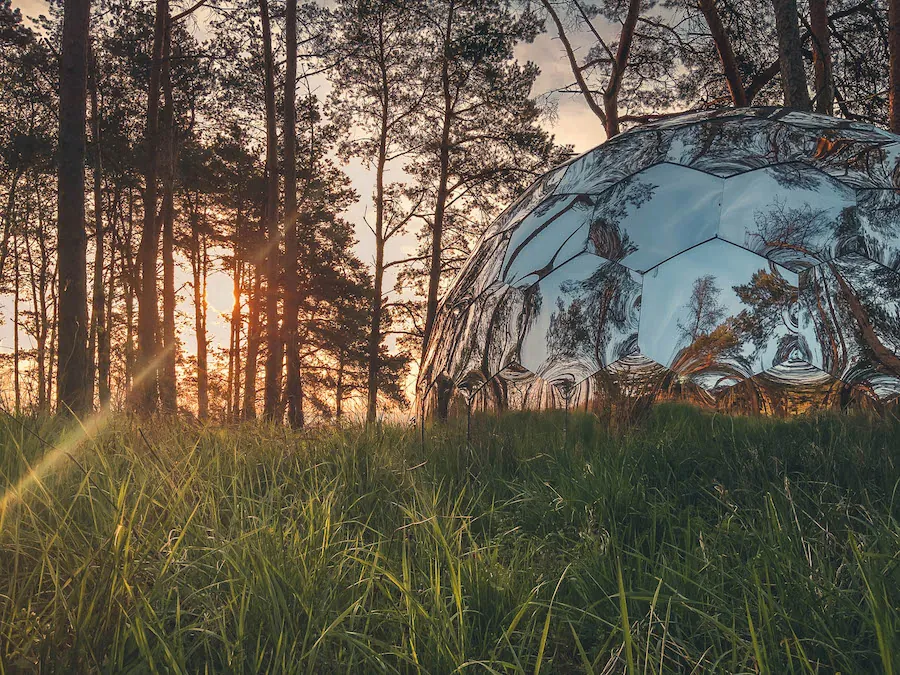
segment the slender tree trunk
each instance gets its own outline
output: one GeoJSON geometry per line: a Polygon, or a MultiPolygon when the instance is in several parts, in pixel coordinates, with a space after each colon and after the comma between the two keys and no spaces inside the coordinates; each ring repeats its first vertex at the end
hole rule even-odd
{"type": "Polygon", "coordinates": [[[14,172],[9,190],[7,194],[7,202],[5,211],[3,215],[3,231],[2,240],[0,240],[0,279],[2,279],[5,266],[5,262],[8,255],[8,246],[12,230],[12,216],[15,206],[15,200],[18,183],[24,173],[24,166],[18,166],[14,172]]]}
{"type": "Polygon", "coordinates": [[[382,113],[378,156],[376,166],[376,196],[375,200],[376,214],[374,231],[376,248],[370,328],[368,344],[368,367],[366,424],[371,426],[377,422],[377,402],[379,383],[381,335],[381,327],[383,303],[384,251],[385,246],[384,227],[384,176],[387,153],[389,91],[386,80],[386,74],[382,71],[382,113]]]}
{"type": "Polygon", "coordinates": [[[111,400],[110,377],[111,358],[110,351],[111,333],[113,325],[112,313],[116,287],[115,244],[116,236],[115,232],[114,221],[110,220],[111,225],[112,240],[110,254],[108,291],[105,295],[106,307],[104,313],[104,322],[101,330],[98,335],[98,352],[97,356],[98,374],[98,389],[99,401],[101,408],[109,407],[111,400]]]}
{"type": "Polygon", "coordinates": [[[160,154],[162,165],[162,214],[163,302],[162,350],[159,374],[159,393],[161,410],[169,414],[177,412],[177,351],[175,318],[176,302],[175,294],[174,229],[174,193],[176,153],[172,84],[171,79],[171,25],[167,20],[165,29],[161,81],[164,103],[160,123],[162,147],[160,154]]]}
{"type": "Polygon", "coordinates": [[[268,0],[259,0],[260,17],[262,28],[265,79],[264,83],[266,122],[266,185],[265,218],[268,239],[266,261],[266,333],[267,351],[265,365],[264,394],[264,415],[271,420],[276,417],[281,386],[282,355],[278,316],[279,266],[278,182],[278,146],[275,101],[274,67],[268,0]]]}
{"type": "Polygon", "coordinates": [[[206,329],[206,293],[205,289],[206,267],[205,261],[206,257],[205,247],[201,242],[199,223],[194,218],[192,222],[191,245],[195,317],[195,329],[197,344],[197,378],[198,418],[205,421],[208,417],[208,374],[207,353],[208,341],[206,329]]]}
{"type": "MultiPolygon", "coordinates": [[[[52,341],[54,337],[50,337],[51,352],[48,358],[48,334],[52,330],[49,316],[48,295],[53,295],[53,282],[49,267],[49,256],[47,255],[43,207],[37,182],[33,180],[32,183],[36,206],[36,213],[38,221],[37,236],[40,258],[39,272],[35,273],[35,266],[30,243],[26,235],[25,250],[28,259],[35,319],[35,331],[37,335],[38,407],[41,411],[49,411],[52,391],[52,341]]],[[[55,308],[55,295],[52,303],[55,308]]]]}
{"type": "Polygon", "coordinates": [[[335,418],[338,424],[341,423],[343,410],[344,386],[343,382],[344,378],[344,370],[345,352],[341,350],[338,356],[338,368],[336,380],[335,397],[335,418]]]}
{"type": "Polygon", "coordinates": [[[95,242],[93,287],[89,350],[91,359],[89,380],[91,385],[90,399],[93,400],[93,388],[102,349],[101,344],[107,339],[104,334],[106,326],[103,278],[104,256],[104,235],[102,197],[102,171],[98,81],[97,64],[92,52],[91,64],[90,89],[91,123],[93,148],[93,190],[94,212],[94,238],[95,242]]]}
{"type": "Polygon", "coordinates": [[[450,135],[454,112],[450,86],[450,76],[449,69],[452,56],[450,49],[454,16],[454,4],[451,0],[448,6],[444,38],[444,46],[441,64],[441,83],[443,103],[443,114],[439,152],[439,174],[434,217],[432,225],[432,233],[429,278],[426,306],[426,319],[422,346],[423,356],[431,334],[437,310],[441,273],[442,253],[442,239],[448,190],[450,141],[450,135]]]}
{"type": "Polygon", "coordinates": [[[900,0],[888,0],[888,13],[889,29],[888,33],[889,59],[889,125],[892,132],[900,134],[900,0]]]}
{"type": "Polygon", "coordinates": [[[583,97],[589,108],[606,128],[606,114],[595,98],[594,93],[585,79],[583,71],[578,63],[575,51],[566,33],[562,20],[549,0],[540,0],[543,6],[550,16],[557,30],[557,35],[564,47],[570,67],[576,83],[583,97]]]}
{"type": "Polygon", "coordinates": [[[773,0],[778,44],[779,59],[784,93],[784,102],[786,106],[804,111],[811,111],[812,107],[808,89],[801,48],[802,48],[799,24],[799,20],[796,0],[773,0]]]}
{"type": "Polygon", "coordinates": [[[153,46],[148,91],[148,107],[145,136],[145,177],[143,227],[139,250],[141,278],[138,313],[138,372],[133,382],[136,389],[136,403],[139,410],[147,414],[156,410],[158,399],[158,323],[157,264],[159,237],[159,228],[157,222],[157,188],[159,132],[159,106],[161,71],[164,51],[165,35],[169,12],[169,0],[156,0],[156,11],[153,46]]]}
{"type": "Polygon", "coordinates": [[[248,339],[247,356],[245,364],[245,379],[243,397],[242,419],[248,420],[256,418],[256,386],[258,349],[260,338],[260,312],[261,276],[259,265],[254,265],[254,277],[252,290],[248,298],[248,339]]]}
{"type": "Polygon", "coordinates": [[[833,114],[833,108],[834,98],[832,72],[832,57],[830,45],[830,30],[828,20],[827,0],[809,0],[810,26],[812,35],[813,59],[815,78],[815,88],[816,92],[815,105],[816,112],[829,115],[833,114]]]}
{"type": "Polygon", "coordinates": [[[87,310],[85,204],[85,173],[84,169],[87,84],[87,62],[90,16],[90,0],[67,0],[64,7],[64,18],[60,64],[58,172],[58,283],[59,289],[58,330],[58,381],[57,392],[59,409],[81,415],[90,410],[89,357],[87,350],[88,317],[87,310]]]}
{"type": "Polygon", "coordinates": [[[612,64],[612,74],[603,96],[606,119],[605,123],[607,138],[611,138],[621,133],[618,106],[618,98],[625,72],[629,64],[631,46],[641,9],[641,0],[630,0],[628,12],[619,37],[619,43],[615,59],[612,64]]]}
{"type": "Polygon", "coordinates": [[[284,105],[284,170],[285,239],[284,325],[286,353],[286,394],[288,422],[293,428],[302,428],[304,424],[302,383],[300,369],[299,312],[298,237],[296,154],[296,101],[297,35],[297,0],[286,0],[286,46],[287,56],[285,72],[284,105]]]}
{"type": "MultiPolygon", "coordinates": [[[[233,263],[233,294],[234,300],[230,320],[230,328],[228,370],[226,406],[226,421],[235,421],[239,395],[237,389],[239,385],[239,379],[236,375],[239,371],[239,359],[240,343],[239,339],[241,322],[241,271],[240,262],[235,249],[233,263]]],[[[240,221],[241,215],[239,210],[238,221],[240,221]]]]}
{"type": "MultiPolygon", "coordinates": [[[[234,355],[235,359],[234,376],[234,386],[232,404],[232,417],[233,421],[238,421],[240,417],[241,387],[241,356],[242,352],[241,341],[241,337],[243,322],[240,304],[238,304],[238,311],[237,320],[235,328],[235,338],[234,355]]],[[[242,263],[239,269],[238,284],[242,282],[239,280],[245,276],[243,272],[245,265],[242,263]]],[[[237,292],[240,293],[240,285],[237,292]]]]}
{"type": "Polygon", "coordinates": [[[21,411],[20,368],[20,354],[19,331],[20,326],[19,315],[20,289],[20,267],[18,237],[14,234],[13,237],[13,258],[15,266],[14,273],[14,293],[13,326],[14,396],[14,411],[17,416],[21,411]]]}
{"type": "Polygon", "coordinates": [[[124,272],[126,269],[128,276],[125,292],[125,314],[126,322],[125,353],[125,372],[124,383],[126,400],[131,394],[135,365],[134,336],[134,300],[139,284],[132,253],[134,204],[133,192],[129,187],[128,229],[123,238],[120,261],[124,272]]]}
{"type": "Polygon", "coordinates": [[[729,38],[723,24],[714,0],[699,0],[699,8],[705,19],[722,64],[724,74],[734,107],[746,107],[748,103],[746,94],[735,55],[729,38]]]}

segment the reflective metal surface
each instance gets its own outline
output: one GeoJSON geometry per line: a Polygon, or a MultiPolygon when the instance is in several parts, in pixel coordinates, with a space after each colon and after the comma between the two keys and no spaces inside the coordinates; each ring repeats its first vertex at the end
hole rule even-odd
{"type": "Polygon", "coordinates": [[[793,316],[798,292],[798,275],[738,246],[716,239],[686,251],[644,275],[644,293],[639,342],[643,354],[678,373],[689,377],[705,389],[714,390],[737,383],[782,362],[796,342],[793,316]]]}
{"type": "Polygon", "coordinates": [[[900,397],[900,138],[864,123],[770,108],[710,110],[663,118],[627,132],[543,175],[488,227],[442,301],[420,370],[418,392],[423,409],[442,411],[463,407],[493,410],[566,406],[598,411],[615,399],[679,399],[739,412],[786,414],[816,407],[843,407],[900,397]]]}
{"type": "Polygon", "coordinates": [[[636,174],[621,182],[602,196],[593,217],[590,234],[592,252],[620,263],[638,272],[643,272],[695,245],[714,237],[718,228],[724,181],[708,174],[676,165],[663,163],[636,174]]]}
{"type": "Polygon", "coordinates": [[[568,262],[526,291],[533,308],[525,325],[519,363],[552,384],[567,390],[607,365],[637,351],[637,335],[641,298],[641,276],[616,263],[594,255],[585,253],[568,262]]]}

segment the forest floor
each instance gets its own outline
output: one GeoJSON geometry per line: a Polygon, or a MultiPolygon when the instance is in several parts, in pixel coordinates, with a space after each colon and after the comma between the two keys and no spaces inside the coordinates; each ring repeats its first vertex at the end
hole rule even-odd
{"type": "Polygon", "coordinates": [[[628,431],[608,433],[590,417],[572,415],[564,437],[562,415],[543,413],[474,418],[469,443],[459,423],[427,429],[424,447],[417,430],[389,426],[372,433],[358,428],[301,435],[276,427],[201,428],[181,421],[140,425],[123,416],[74,438],[65,436],[58,420],[6,417],[0,430],[0,672],[265,672],[740,673],[900,673],[900,421],[829,415],[785,421],[717,416],[668,404],[628,431]]]}

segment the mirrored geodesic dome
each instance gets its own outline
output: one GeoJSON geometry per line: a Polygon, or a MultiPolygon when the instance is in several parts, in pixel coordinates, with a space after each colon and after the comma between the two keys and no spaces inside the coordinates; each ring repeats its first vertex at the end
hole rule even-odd
{"type": "Polygon", "coordinates": [[[613,386],[622,396],[685,398],[702,402],[731,401],[734,409],[777,413],[845,403],[852,398],[887,401],[900,395],[900,137],[868,124],[778,108],[748,108],[684,114],[632,129],[540,177],[487,228],[441,303],[419,374],[419,405],[445,414],[456,398],[464,405],[504,409],[591,405],[590,401],[613,386]]]}

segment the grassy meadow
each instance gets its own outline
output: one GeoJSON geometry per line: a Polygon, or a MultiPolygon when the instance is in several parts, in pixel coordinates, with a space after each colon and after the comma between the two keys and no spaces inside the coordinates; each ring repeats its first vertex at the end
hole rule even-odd
{"type": "Polygon", "coordinates": [[[358,428],[299,434],[272,427],[203,428],[184,422],[138,423],[119,416],[79,445],[64,440],[59,420],[0,419],[0,672],[309,673],[900,673],[900,421],[832,415],[786,420],[723,417],[676,405],[662,405],[636,427],[612,434],[591,418],[572,415],[565,436],[563,414],[512,414],[498,419],[475,416],[469,443],[460,422],[427,428],[424,447],[418,430],[389,426],[370,433],[358,428]]]}

